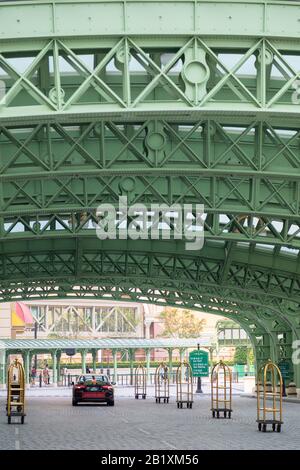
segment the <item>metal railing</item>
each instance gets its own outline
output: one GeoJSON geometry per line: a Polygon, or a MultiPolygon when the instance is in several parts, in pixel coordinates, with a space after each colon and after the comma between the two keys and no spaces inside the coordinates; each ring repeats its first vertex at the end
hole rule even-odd
{"type": "MultiPolygon", "coordinates": [[[[134,381],[134,374],[126,373],[117,373],[117,377],[116,384],[122,386],[128,386],[133,385],[134,381]]],[[[72,386],[72,382],[76,383],[77,380],[80,374],[66,374],[60,376],[60,380],[58,382],[58,386],[68,387],[72,386]]],[[[148,385],[155,385],[155,373],[152,372],[149,374],[148,385]]],[[[170,375],[170,384],[176,384],[176,371],[173,371],[170,375]]],[[[233,372],[232,376],[233,380],[232,379],[233,383],[238,383],[238,372],[233,372]]],[[[197,385],[197,377],[193,377],[193,383],[197,385]]],[[[110,375],[111,380],[114,381],[112,372],[110,375]]]]}

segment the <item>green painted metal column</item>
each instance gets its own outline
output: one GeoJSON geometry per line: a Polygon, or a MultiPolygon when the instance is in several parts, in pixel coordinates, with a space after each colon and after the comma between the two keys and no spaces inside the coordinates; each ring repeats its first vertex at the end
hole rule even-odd
{"type": "Polygon", "coordinates": [[[53,377],[52,376],[53,385],[56,386],[57,384],[57,351],[52,351],[54,352],[51,352],[52,359],[53,377]]]}
{"type": "Polygon", "coordinates": [[[56,355],[57,357],[57,382],[60,382],[61,371],[60,370],[61,364],[60,366],[61,360],[61,350],[58,350],[56,355]]]}
{"type": "MultiPolygon", "coordinates": [[[[181,348],[179,349],[180,357],[180,362],[182,363],[184,360],[185,348],[181,348]]],[[[182,374],[181,380],[185,379],[184,378],[184,370],[182,367],[181,372],[181,376],[182,374]]]]}
{"type": "Polygon", "coordinates": [[[85,374],[86,372],[86,355],[87,351],[84,349],[80,351],[81,355],[82,367],[82,374],[85,374]]]}
{"type": "Polygon", "coordinates": [[[25,381],[26,387],[29,387],[30,385],[30,351],[25,351],[22,355],[24,367],[25,377],[25,381]]]}
{"type": "Polygon", "coordinates": [[[169,364],[169,375],[172,382],[174,382],[173,377],[173,357],[172,359],[173,352],[173,348],[168,348],[169,364]]]}
{"type": "Polygon", "coordinates": [[[185,348],[181,348],[179,349],[180,357],[180,362],[183,362],[184,360],[184,355],[186,350],[185,348]]]}
{"type": "Polygon", "coordinates": [[[92,368],[93,366],[93,371],[96,375],[97,369],[97,351],[98,350],[94,349],[92,351],[92,357],[93,361],[92,368]]]}
{"type": "Polygon", "coordinates": [[[128,349],[129,358],[130,364],[130,385],[133,385],[133,364],[135,356],[135,350],[133,349],[128,349]]]}
{"type": "Polygon", "coordinates": [[[150,366],[151,350],[149,349],[147,349],[145,350],[146,354],[146,364],[147,382],[151,381],[150,380],[150,366]]]}
{"type": "Polygon", "coordinates": [[[113,381],[117,383],[117,355],[118,351],[114,349],[112,350],[113,362],[113,381]]]}

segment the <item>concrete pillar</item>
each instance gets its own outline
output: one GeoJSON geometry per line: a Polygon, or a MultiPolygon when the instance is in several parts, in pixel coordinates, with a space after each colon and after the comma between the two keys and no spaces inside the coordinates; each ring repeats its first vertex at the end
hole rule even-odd
{"type": "Polygon", "coordinates": [[[114,349],[112,350],[113,362],[113,380],[116,384],[117,382],[117,353],[118,351],[114,349]]]}
{"type": "Polygon", "coordinates": [[[11,305],[8,301],[8,303],[2,303],[0,306],[0,338],[7,339],[11,338],[12,332],[11,327],[12,329],[11,322],[11,305]]]}
{"type": "Polygon", "coordinates": [[[52,381],[54,386],[57,386],[57,353],[58,352],[54,351],[52,353],[51,351],[52,360],[53,374],[52,381]]]}
{"type": "Polygon", "coordinates": [[[151,381],[150,380],[150,365],[151,351],[150,349],[146,349],[146,364],[147,382],[151,381]]]}
{"type": "Polygon", "coordinates": [[[153,320],[146,320],[144,321],[145,329],[145,337],[146,339],[150,339],[150,328],[152,321],[153,320]]]}
{"type": "Polygon", "coordinates": [[[85,374],[86,372],[86,350],[81,350],[81,354],[82,366],[82,374],[85,374]]]}
{"type": "Polygon", "coordinates": [[[96,363],[97,361],[97,351],[98,350],[94,349],[92,351],[92,357],[93,363],[92,368],[93,366],[93,371],[96,375],[97,369],[96,363]]]}

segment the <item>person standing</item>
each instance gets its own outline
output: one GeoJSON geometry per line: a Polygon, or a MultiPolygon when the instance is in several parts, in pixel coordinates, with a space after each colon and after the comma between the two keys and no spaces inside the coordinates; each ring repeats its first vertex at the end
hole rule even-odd
{"type": "Polygon", "coordinates": [[[35,386],[33,385],[35,385],[36,375],[36,370],[34,366],[33,365],[31,372],[31,385],[35,386]]]}

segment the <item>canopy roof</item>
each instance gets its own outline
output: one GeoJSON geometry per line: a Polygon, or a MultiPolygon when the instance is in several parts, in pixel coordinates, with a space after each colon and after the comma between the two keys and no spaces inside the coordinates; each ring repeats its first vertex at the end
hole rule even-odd
{"type": "MultiPolygon", "coordinates": [[[[148,339],[117,339],[106,338],[102,339],[5,339],[0,341],[0,349],[4,349],[8,351],[17,351],[19,352],[24,350],[39,351],[74,349],[78,350],[105,349],[118,349],[163,348],[188,348],[197,347],[199,340],[198,338],[170,338],[148,339]]],[[[207,338],[201,338],[200,345],[204,347],[210,346],[210,340],[207,338]]]]}

